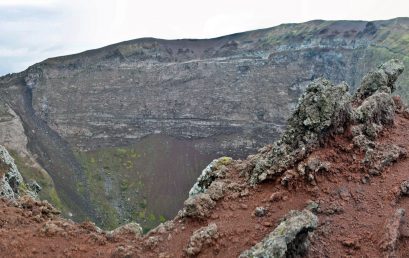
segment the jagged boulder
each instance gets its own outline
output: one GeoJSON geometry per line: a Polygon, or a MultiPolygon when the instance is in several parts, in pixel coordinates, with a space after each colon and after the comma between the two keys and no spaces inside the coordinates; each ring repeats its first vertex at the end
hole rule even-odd
{"type": "Polygon", "coordinates": [[[186,254],[189,256],[195,256],[199,254],[205,246],[210,246],[213,242],[218,236],[218,229],[216,223],[212,223],[207,226],[194,231],[185,250],[186,254]]]}
{"type": "Polygon", "coordinates": [[[408,196],[409,194],[409,180],[405,180],[407,181],[403,181],[400,186],[400,193],[401,195],[405,195],[408,196]]]}
{"type": "Polygon", "coordinates": [[[348,92],[348,85],[344,83],[335,86],[325,79],[317,79],[308,86],[304,94],[300,98],[298,107],[288,122],[288,128],[280,140],[275,143],[270,151],[254,159],[254,168],[249,179],[253,183],[257,183],[276,175],[280,175],[291,166],[302,159],[322,142],[328,134],[343,132],[345,123],[350,120],[351,113],[350,100],[351,98],[348,92]]]}
{"type": "Polygon", "coordinates": [[[309,232],[314,230],[318,225],[318,217],[308,210],[304,210],[302,211],[290,211],[288,215],[284,219],[270,234],[257,244],[250,249],[243,252],[240,256],[240,258],[255,257],[264,258],[297,257],[296,255],[302,255],[306,253],[308,245],[308,241],[307,239],[309,232]]]}
{"type": "Polygon", "coordinates": [[[11,199],[18,198],[20,191],[20,186],[24,185],[23,179],[14,162],[14,160],[9,153],[4,147],[0,145],[0,197],[5,197],[11,199]]]}
{"type": "Polygon", "coordinates": [[[191,197],[200,193],[204,193],[212,183],[212,182],[218,178],[224,178],[226,174],[227,171],[226,166],[232,163],[232,158],[228,157],[222,157],[212,161],[202,172],[200,176],[198,177],[197,181],[194,185],[189,192],[189,196],[191,197]]]}
{"type": "Polygon", "coordinates": [[[309,85],[299,101],[298,107],[289,120],[287,129],[281,138],[268,151],[264,151],[250,158],[254,168],[248,174],[250,183],[258,183],[267,179],[283,175],[282,181],[285,185],[290,180],[303,176],[314,182],[313,174],[294,169],[297,164],[322,143],[328,140],[328,136],[336,134],[343,133],[345,128],[350,126],[354,144],[366,152],[369,162],[374,164],[370,168],[379,174],[385,167],[400,158],[406,156],[406,151],[396,146],[389,148],[374,143],[374,141],[378,135],[385,127],[393,124],[397,108],[391,94],[395,89],[394,84],[404,69],[403,62],[393,59],[380,66],[374,71],[365,76],[355,95],[351,97],[348,92],[348,87],[345,83],[335,86],[325,79],[317,79],[309,85]],[[376,164],[370,160],[370,156],[384,157],[382,163],[376,164]]]}
{"type": "Polygon", "coordinates": [[[360,147],[364,147],[368,146],[368,140],[374,140],[378,135],[384,128],[384,126],[388,126],[393,124],[395,116],[396,107],[391,95],[389,93],[381,92],[376,92],[375,94],[368,97],[356,108],[353,111],[353,117],[355,125],[352,126],[352,132],[354,137],[357,137],[353,141],[360,147]]]}
{"type": "Polygon", "coordinates": [[[381,92],[392,93],[395,89],[395,83],[399,76],[404,70],[404,66],[402,61],[395,59],[393,59],[379,66],[375,71],[371,72],[364,77],[359,88],[354,96],[354,100],[364,99],[378,91],[381,92]]]}
{"type": "Polygon", "coordinates": [[[188,217],[205,218],[209,216],[211,211],[216,205],[215,201],[213,201],[209,194],[205,193],[200,193],[198,194],[188,198],[184,203],[184,208],[181,213],[180,215],[183,217],[188,217]]]}

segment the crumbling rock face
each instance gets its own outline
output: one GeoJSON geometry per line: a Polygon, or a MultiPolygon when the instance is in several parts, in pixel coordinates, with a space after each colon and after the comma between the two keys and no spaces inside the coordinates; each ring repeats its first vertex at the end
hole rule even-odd
{"type": "Polygon", "coordinates": [[[5,197],[11,199],[17,198],[19,194],[19,189],[20,185],[24,184],[23,179],[14,162],[14,160],[3,146],[0,146],[0,197],[5,197]]]}
{"type": "MultiPolygon", "coordinates": [[[[315,149],[327,140],[329,136],[344,133],[346,128],[349,127],[352,135],[354,144],[366,152],[365,158],[362,162],[369,165],[372,174],[379,174],[388,166],[399,159],[406,156],[406,150],[398,146],[384,146],[374,142],[384,127],[393,125],[395,115],[397,108],[391,94],[395,89],[394,84],[404,68],[401,61],[394,59],[383,64],[376,70],[365,76],[356,94],[352,98],[348,92],[348,87],[345,83],[335,86],[325,79],[319,79],[310,84],[300,99],[298,107],[288,122],[288,127],[281,139],[268,149],[264,149],[256,155],[249,158],[253,165],[253,170],[248,173],[250,182],[258,183],[270,178],[284,174],[282,178],[283,184],[287,184],[289,180],[302,176],[314,182],[313,173],[306,173],[305,169],[293,169],[296,165],[315,149]]],[[[328,166],[324,165],[322,169],[328,170],[328,166]]]]}
{"type": "Polygon", "coordinates": [[[283,257],[294,257],[294,255],[303,255],[307,251],[308,241],[307,239],[309,232],[314,230],[318,225],[318,217],[308,210],[301,211],[291,211],[277,227],[265,238],[262,241],[240,255],[241,258],[250,257],[260,257],[267,258],[272,257],[276,258],[283,257]]]}
{"type": "Polygon", "coordinates": [[[207,226],[194,231],[185,250],[187,255],[190,256],[195,256],[199,254],[204,247],[212,245],[213,241],[218,238],[218,229],[216,223],[212,223],[207,226]]]}

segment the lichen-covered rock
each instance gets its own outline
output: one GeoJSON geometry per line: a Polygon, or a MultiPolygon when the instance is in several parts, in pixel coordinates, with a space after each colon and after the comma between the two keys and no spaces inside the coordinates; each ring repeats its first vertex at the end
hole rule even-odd
{"type": "Polygon", "coordinates": [[[328,134],[343,132],[344,127],[346,122],[350,120],[351,113],[350,100],[350,96],[348,92],[348,87],[345,83],[335,86],[325,79],[317,79],[308,86],[304,94],[300,98],[298,107],[288,122],[288,128],[280,140],[273,145],[270,151],[265,154],[260,153],[258,157],[254,158],[254,168],[249,179],[253,183],[257,183],[276,175],[280,175],[291,166],[306,157],[306,155],[319,145],[328,134]]]}
{"type": "Polygon", "coordinates": [[[207,226],[194,231],[185,250],[187,255],[190,256],[195,256],[199,254],[205,246],[206,247],[211,246],[214,240],[217,239],[218,235],[217,236],[218,230],[216,223],[212,223],[207,226]]]}
{"type": "MultiPolygon", "coordinates": [[[[314,149],[327,140],[329,135],[343,133],[346,127],[350,126],[354,144],[366,152],[366,156],[370,158],[372,154],[380,158],[380,163],[373,162],[371,169],[378,174],[393,162],[406,155],[406,150],[395,147],[388,149],[383,146],[376,145],[374,141],[385,126],[393,125],[395,113],[397,109],[395,102],[391,95],[395,88],[394,84],[404,68],[401,61],[394,59],[383,64],[376,70],[365,76],[358,91],[352,99],[348,92],[348,86],[343,83],[334,87],[330,82],[324,79],[317,79],[309,85],[299,101],[298,107],[288,122],[288,128],[280,139],[269,149],[251,157],[253,168],[248,176],[251,183],[257,183],[278,176],[282,176],[281,181],[283,185],[288,185],[289,181],[303,177],[314,183],[314,174],[306,172],[305,169],[296,169],[298,163],[302,161],[314,149]]],[[[318,172],[310,168],[312,172],[318,172]]]]}
{"type": "Polygon", "coordinates": [[[24,184],[23,179],[15,164],[13,159],[8,152],[4,147],[0,145],[0,197],[4,197],[13,199],[19,196],[20,185],[24,184]]]}
{"type": "Polygon", "coordinates": [[[373,148],[368,147],[366,150],[364,159],[362,161],[366,166],[368,168],[371,175],[377,175],[381,174],[383,170],[391,165],[395,162],[407,156],[407,150],[397,145],[391,144],[375,144],[373,148]]]}
{"type": "Polygon", "coordinates": [[[184,208],[182,212],[182,216],[187,217],[189,217],[204,218],[209,216],[211,211],[215,206],[216,204],[211,198],[208,194],[204,193],[200,193],[198,194],[188,198],[184,203],[184,208]]]}
{"type": "Polygon", "coordinates": [[[359,107],[355,110],[354,114],[356,119],[361,123],[365,123],[367,124],[372,123],[388,125],[392,124],[394,120],[395,110],[395,104],[390,94],[380,92],[366,98],[359,107]]]}
{"type": "Polygon", "coordinates": [[[355,94],[354,99],[363,99],[373,94],[378,91],[383,92],[390,93],[394,91],[395,87],[394,85],[399,75],[403,72],[404,68],[403,62],[397,59],[393,59],[378,67],[378,69],[366,75],[363,79],[361,83],[360,87],[355,94]]]}
{"type": "Polygon", "coordinates": [[[115,237],[123,235],[131,235],[135,237],[139,237],[142,236],[143,232],[143,230],[141,226],[137,223],[133,222],[126,224],[119,227],[113,230],[108,232],[107,235],[110,237],[115,237]]]}
{"type": "Polygon", "coordinates": [[[372,143],[369,140],[374,140],[378,135],[384,128],[384,126],[389,126],[393,124],[395,115],[396,107],[391,95],[387,93],[382,92],[378,92],[373,95],[366,98],[353,112],[354,123],[356,123],[353,127],[352,132],[354,136],[353,140],[356,145],[360,147],[365,147],[372,143]],[[362,134],[364,137],[363,139],[362,134]]]}
{"type": "Polygon", "coordinates": [[[223,198],[225,190],[225,183],[220,181],[213,181],[207,190],[206,193],[209,194],[209,195],[211,199],[216,201],[222,198],[223,198]]]}
{"type": "Polygon", "coordinates": [[[174,228],[174,222],[172,221],[167,221],[165,222],[160,224],[155,228],[150,231],[149,230],[149,234],[156,233],[163,234],[170,231],[174,228]]]}
{"type": "Polygon", "coordinates": [[[241,258],[250,257],[270,258],[289,257],[293,257],[296,255],[303,255],[307,251],[308,241],[307,242],[308,232],[312,231],[318,226],[318,217],[308,210],[304,210],[302,211],[291,211],[277,227],[270,234],[257,244],[250,249],[243,252],[240,256],[241,258]]]}
{"type": "MultiPolygon", "coordinates": [[[[325,161],[321,161],[320,159],[313,157],[309,157],[306,162],[300,162],[297,167],[297,171],[299,176],[305,176],[310,182],[314,182],[315,180],[315,174],[319,172],[324,172],[329,171],[330,167],[330,163],[325,161]]],[[[282,183],[287,178],[283,177],[285,178],[282,178],[282,183]]]]}
{"type": "Polygon", "coordinates": [[[227,171],[226,166],[232,163],[232,158],[228,157],[222,157],[212,161],[202,172],[197,181],[194,185],[189,192],[189,196],[193,196],[198,194],[200,193],[204,193],[214,180],[218,178],[224,178],[226,174],[227,171]]]}

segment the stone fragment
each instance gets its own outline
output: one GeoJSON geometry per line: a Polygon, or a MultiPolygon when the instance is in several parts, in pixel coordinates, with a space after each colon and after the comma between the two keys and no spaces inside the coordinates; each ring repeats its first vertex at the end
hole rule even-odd
{"type": "Polygon", "coordinates": [[[402,182],[400,186],[400,189],[401,195],[409,195],[409,180],[405,180],[407,181],[402,182]]]}
{"type": "Polygon", "coordinates": [[[206,192],[211,198],[211,199],[216,201],[224,197],[224,191],[225,183],[224,183],[220,181],[213,181],[209,187],[206,192]]]}
{"type": "Polygon", "coordinates": [[[308,210],[304,210],[302,211],[290,211],[288,215],[284,219],[269,235],[250,249],[243,252],[240,256],[241,258],[250,257],[276,258],[285,257],[298,257],[306,254],[309,244],[307,239],[309,232],[314,230],[318,225],[318,217],[308,210]]]}
{"type": "Polygon", "coordinates": [[[399,229],[402,223],[403,218],[405,214],[405,210],[401,208],[400,208],[396,210],[394,215],[390,218],[389,218],[384,227],[384,234],[382,239],[380,243],[380,247],[386,257],[396,257],[396,253],[395,255],[397,243],[400,235],[399,229]]]}
{"type": "Polygon", "coordinates": [[[264,217],[267,213],[267,209],[264,207],[256,207],[254,211],[254,215],[257,217],[264,217]]]}
{"type": "Polygon", "coordinates": [[[202,172],[197,181],[194,185],[190,190],[189,192],[189,196],[191,197],[200,193],[204,193],[214,180],[218,178],[224,178],[228,170],[227,170],[226,166],[232,163],[232,158],[228,157],[221,157],[221,158],[213,160],[202,172]]]}
{"type": "Polygon", "coordinates": [[[143,232],[143,230],[141,226],[137,223],[133,222],[126,224],[119,227],[107,233],[108,236],[114,238],[119,236],[126,235],[137,237],[138,237],[142,236],[143,232]]]}
{"type": "Polygon", "coordinates": [[[216,223],[212,223],[207,226],[194,231],[185,250],[187,255],[190,256],[197,256],[203,249],[212,245],[215,239],[217,239],[218,235],[218,229],[216,223]]]}
{"type": "Polygon", "coordinates": [[[212,200],[209,194],[204,193],[200,193],[198,194],[193,196],[187,199],[184,203],[183,216],[189,217],[204,218],[208,217],[210,214],[211,210],[215,207],[216,203],[212,200]]]}

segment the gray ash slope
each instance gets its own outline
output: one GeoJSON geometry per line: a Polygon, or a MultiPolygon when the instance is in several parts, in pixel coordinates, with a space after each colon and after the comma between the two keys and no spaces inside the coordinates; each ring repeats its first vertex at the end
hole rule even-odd
{"type": "MultiPolygon", "coordinates": [[[[30,67],[25,72],[0,77],[1,102],[6,103],[19,116],[28,140],[27,148],[34,158],[53,178],[58,194],[65,206],[79,219],[89,217],[100,223],[113,226],[128,220],[146,220],[147,213],[169,217],[180,208],[190,186],[199,173],[201,167],[215,157],[222,155],[242,157],[277,139],[286,125],[286,121],[306,86],[314,79],[322,76],[336,83],[346,79],[353,92],[363,75],[384,61],[398,56],[409,67],[409,18],[399,18],[386,21],[315,21],[299,24],[285,24],[272,28],[235,34],[214,39],[194,40],[164,40],[149,38],[133,40],[73,55],[48,59],[30,67]],[[104,160],[112,160],[113,165],[118,160],[119,167],[110,167],[108,174],[104,160]],[[187,156],[175,165],[166,166],[181,156],[187,156]],[[137,198],[142,204],[134,207],[130,204],[137,198]],[[117,150],[129,160],[118,158],[117,150]],[[157,143],[159,141],[168,143],[167,147],[157,143]],[[169,147],[167,154],[160,152],[169,147]],[[127,174],[126,169],[136,173],[127,174]],[[174,178],[171,188],[168,184],[174,178]]],[[[408,99],[408,90],[402,85],[408,85],[409,77],[405,72],[397,84],[397,93],[408,99]]]]}

